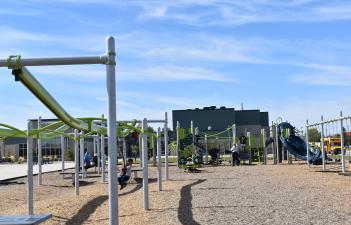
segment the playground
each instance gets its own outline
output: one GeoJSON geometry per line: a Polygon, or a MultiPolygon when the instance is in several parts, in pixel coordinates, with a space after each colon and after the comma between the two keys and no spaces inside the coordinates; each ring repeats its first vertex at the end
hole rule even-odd
{"type": "MultiPolygon", "coordinates": [[[[351,217],[347,209],[351,206],[347,199],[351,192],[349,177],[340,176],[336,173],[322,173],[318,170],[309,170],[305,164],[295,164],[289,165],[260,165],[233,167],[228,165],[219,167],[207,167],[201,168],[201,173],[186,173],[174,166],[170,166],[171,180],[163,182],[163,192],[157,192],[156,173],[155,167],[150,167],[150,208],[148,212],[143,211],[140,177],[131,181],[125,189],[119,192],[119,212],[121,224],[284,224],[347,224],[351,217]]],[[[58,172],[43,174],[43,186],[34,188],[34,209],[36,213],[52,212],[52,218],[44,224],[106,224],[108,220],[108,196],[106,183],[100,183],[94,174],[88,174],[88,178],[81,184],[81,195],[75,196],[70,183],[70,179],[62,179],[58,172]]],[[[18,179],[18,184],[0,185],[0,197],[2,202],[0,209],[3,214],[13,215],[26,213],[26,205],[25,198],[26,192],[25,179],[18,179]]]]}

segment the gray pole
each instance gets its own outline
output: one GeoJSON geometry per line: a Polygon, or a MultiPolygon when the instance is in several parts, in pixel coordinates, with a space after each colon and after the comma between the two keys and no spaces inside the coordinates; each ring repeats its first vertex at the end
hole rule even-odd
{"type": "Polygon", "coordinates": [[[249,145],[249,150],[250,148],[249,153],[249,164],[250,166],[252,161],[251,156],[252,158],[251,153],[251,143],[252,145],[251,140],[251,132],[247,132],[248,139],[249,145]]]}
{"type": "Polygon", "coordinates": [[[342,169],[342,173],[345,173],[345,161],[344,154],[345,152],[344,147],[344,139],[343,124],[343,115],[341,110],[340,113],[340,123],[341,129],[340,133],[341,141],[341,153],[342,169]]]}
{"type": "Polygon", "coordinates": [[[236,142],[236,124],[233,124],[232,131],[233,140],[233,144],[237,143],[236,142]]]}
{"type": "Polygon", "coordinates": [[[324,150],[324,130],[323,115],[321,117],[321,142],[322,158],[322,163],[323,165],[322,170],[325,171],[326,167],[326,162],[324,150]]]}
{"type": "Polygon", "coordinates": [[[158,166],[157,172],[158,186],[158,190],[159,192],[162,191],[162,160],[161,156],[162,152],[161,147],[161,131],[160,127],[158,127],[157,134],[157,168],[158,166]]]}
{"type": "Polygon", "coordinates": [[[2,140],[1,145],[2,157],[6,157],[5,146],[5,142],[6,141],[2,140]]]}
{"type": "Polygon", "coordinates": [[[139,155],[140,167],[142,167],[143,166],[142,161],[142,140],[141,135],[140,133],[138,138],[139,140],[139,155]]]}
{"type": "Polygon", "coordinates": [[[206,153],[205,158],[205,164],[208,164],[208,145],[207,134],[205,134],[205,152],[206,150],[205,155],[206,153]]]}
{"type": "Polygon", "coordinates": [[[116,130],[117,126],[116,121],[117,121],[116,114],[116,89],[115,66],[116,65],[115,58],[115,42],[114,38],[110,36],[106,39],[108,60],[106,67],[107,82],[108,102],[108,117],[107,121],[108,125],[107,127],[108,131],[108,157],[109,165],[108,163],[109,191],[109,225],[118,225],[118,200],[117,177],[117,139],[116,130]]]}
{"type": "Polygon", "coordinates": [[[62,169],[62,173],[64,173],[65,167],[65,139],[63,135],[62,134],[60,139],[61,143],[61,153],[62,169]]]}
{"type": "Polygon", "coordinates": [[[32,121],[29,120],[28,122],[27,137],[27,201],[28,215],[33,215],[33,139],[30,135],[30,133],[32,130],[32,121]]]}
{"type": "MultiPolygon", "coordinates": [[[[147,134],[143,133],[142,135],[141,133],[142,139],[142,146],[143,164],[143,203],[144,209],[145,211],[149,210],[149,205],[148,186],[148,157],[147,138],[147,134]]],[[[145,131],[146,131],[147,127],[147,121],[145,117],[142,122],[142,130],[145,131]]]]}
{"type": "Polygon", "coordinates": [[[74,145],[74,149],[75,167],[75,194],[78,195],[79,195],[79,154],[78,139],[78,131],[76,128],[74,131],[74,139],[75,137],[74,145]]]}
{"type": "Polygon", "coordinates": [[[280,163],[279,147],[279,143],[278,128],[278,123],[275,128],[276,144],[276,164],[279,165],[280,163]]]}
{"type": "Polygon", "coordinates": [[[266,138],[266,134],[265,129],[261,129],[262,138],[263,142],[262,140],[263,152],[263,164],[266,165],[267,165],[267,150],[265,144],[266,138]]]}
{"type": "MultiPolygon", "coordinates": [[[[80,166],[82,174],[82,179],[84,179],[85,175],[84,160],[84,137],[80,137],[80,166]]],[[[84,135],[84,133],[82,130],[81,135],[84,135]]]]}
{"type": "Polygon", "coordinates": [[[123,140],[123,159],[125,163],[127,159],[127,148],[126,137],[124,137],[123,140]]]}
{"type": "Polygon", "coordinates": [[[156,165],[156,154],[157,152],[155,147],[155,143],[154,136],[151,136],[151,143],[153,154],[153,156],[152,154],[153,159],[152,163],[155,168],[156,165]]]}
{"type": "MultiPolygon", "coordinates": [[[[42,143],[40,138],[40,134],[39,134],[37,142],[38,158],[38,186],[42,185],[42,143]]],[[[39,117],[38,120],[38,129],[42,128],[41,127],[41,117],[39,117]]]]}
{"type": "Polygon", "coordinates": [[[192,154],[195,155],[196,153],[196,148],[194,142],[195,144],[195,134],[193,122],[191,119],[191,127],[192,141],[192,154]]]}
{"type": "Polygon", "coordinates": [[[101,135],[101,141],[100,139],[101,148],[101,165],[102,163],[101,167],[102,173],[101,172],[102,180],[103,183],[106,182],[105,169],[106,171],[105,167],[106,163],[105,150],[105,137],[102,133],[101,135]]]}
{"type": "Polygon", "coordinates": [[[100,159],[101,161],[101,156],[100,141],[100,135],[98,135],[96,140],[97,148],[97,163],[98,171],[98,175],[100,175],[101,169],[101,164],[100,159]]]}
{"type": "MultiPolygon", "coordinates": [[[[20,65],[23,66],[40,66],[61,65],[69,65],[90,64],[104,64],[108,62],[108,56],[104,55],[102,56],[94,56],[72,57],[65,57],[43,58],[21,58],[20,61],[20,65]]],[[[0,67],[8,67],[7,60],[0,60],[0,67]]],[[[11,59],[10,60],[10,65],[13,67],[17,66],[16,61],[17,60],[13,58],[11,59]]]]}
{"type": "Polygon", "coordinates": [[[310,166],[310,158],[309,143],[309,135],[308,128],[309,130],[308,124],[308,120],[306,120],[306,133],[305,131],[306,142],[307,158],[307,162],[309,168],[310,166]]]}
{"type": "Polygon", "coordinates": [[[177,159],[176,164],[179,169],[179,162],[180,146],[180,136],[179,138],[180,133],[178,132],[180,132],[179,128],[180,130],[180,125],[179,121],[177,121],[176,132],[176,141],[177,145],[176,152],[176,161],[177,159]]]}
{"type": "Polygon", "coordinates": [[[165,157],[165,179],[168,180],[169,178],[168,160],[168,153],[169,149],[168,142],[168,119],[167,112],[165,112],[165,116],[164,131],[164,141],[165,157]]]}

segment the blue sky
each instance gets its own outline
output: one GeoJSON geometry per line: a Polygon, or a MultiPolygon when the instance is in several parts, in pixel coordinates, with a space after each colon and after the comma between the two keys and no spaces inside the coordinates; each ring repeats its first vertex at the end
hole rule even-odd
{"type": "MultiPolygon", "coordinates": [[[[162,118],[165,111],[214,105],[239,108],[243,101],[245,109],[259,108],[263,111],[269,111],[271,121],[280,116],[299,127],[303,125],[306,119],[317,121],[322,113],[327,118],[336,117],[340,109],[346,114],[351,114],[351,107],[348,103],[351,89],[351,64],[349,58],[351,51],[351,2],[334,0],[327,1],[311,0],[246,0],[202,0],[124,1],[102,0],[2,0],[0,11],[0,57],[4,58],[11,54],[20,54],[24,57],[91,55],[102,54],[105,50],[105,37],[112,34],[117,39],[117,110],[119,119],[148,118],[162,118]]],[[[75,116],[97,116],[106,112],[105,70],[103,66],[60,66],[56,67],[35,67],[29,68],[60,103],[75,116]]],[[[47,117],[54,116],[20,84],[15,82],[8,69],[0,68],[0,98],[1,102],[0,121],[25,128],[26,118],[47,117]]]]}

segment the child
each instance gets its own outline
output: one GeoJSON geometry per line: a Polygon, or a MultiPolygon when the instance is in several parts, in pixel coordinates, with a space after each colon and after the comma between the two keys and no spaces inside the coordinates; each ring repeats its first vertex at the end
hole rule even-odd
{"type": "Polygon", "coordinates": [[[126,182],[130,179],[133,161],[132,159],[128,159],[127,164],[126,162],[125,168],[122,169],[122,174],[118,179],[119,185],[121,185],[120,191],[121,190],[125,187],[126,187],[126,182]]]}

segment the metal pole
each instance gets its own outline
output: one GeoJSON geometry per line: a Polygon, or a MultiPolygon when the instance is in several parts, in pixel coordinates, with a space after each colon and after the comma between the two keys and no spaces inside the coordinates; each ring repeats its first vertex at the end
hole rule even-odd
{"type": "Polygon", "coordinates": [[[193,122],[191,119],[191,127],[192,141],[192,154],[195,155],[196,153],[196,148],[194,142],[195,144],[195,134],[193,122]]]}
{"type": "MultiPolygon", "coordinates": [[[[90,64],[106,64],[108,61],[108,56],[104,55],[102,56],[94,56],[72,57],[64,57],[42,58],[26,58],[20,59],[20,66],[40,66],[61,65],[69,65],[90,64]]],[[[7,60],[0,60],[0,67],[8,67],[8,65],[7,60]]],[[[15,58],[11,58],[10,61],[10,66],[14,67],[15,66],[17,65],[16,60],[15,58]]]]}
{"type": "MultiPolygon", "coordinates": [[[[42,185],[42,144],[40,136],[40,134],[39,133],[37,141],[38,157],[38,184],[39,186],[42,185]]],[[[38,120],[38,129],[42,128],[41,127],[41,117],[39,117],[38,120]]]]}
{"type": "Polygon", "coordinates": [[[101,148],[100,143],[100,135],[98,135],[96,140],[97,148],[97,163],[98,171],[98,175],[100,175],[101,169],[101,161],[100,163],[101,157],[101,150],[100,146],[101,148]]]}
{"type": "Polygon", "coordinates": [[[63,135],[62,134],[60,139],[61,143],[61,153],[62,169],[62,173],[64,173],[65,167],[65,140],[63,135]]]}
{"type": "Polygon", "coordinates": [[[157,163],[158,171],[157,175],[158,183],[158,190],[159,192],[162,191],[162,160],[161,156],[162,152],[161,147],[161,131],[160,126],[157,131],[157,163]]]}
{"type": "Polygon", "coordinates": [[[251,157],[251,132],[247,132],[248,140],[249,144],[248,142],[249,146],[249,165],[251,165],[251,160],[252,162],[251,157]]]}
{"type": "Polygon", "coordinates": [[[176,153],[176,161],[177,159],[176,164],[179,169],[179,162],[180,146],[180,136],[179,138],[180,132],[179,134],[180,130],[180,125],[179,121],[177,121],[176,132],[176,136],[177,134],[176,139],[177,144],[176,153]]]}
{"type": "Polygon", "coordinates": [[[265,129],[261,129],[262,140],[263,152],[263,164],[266,165],[267,165],[267,150],[265,144],[266,138],[266,134],[265,129]]]}
{"type": "Polygon", "coordinates": [[[345,161],[344,154],[345,152],[344,147],[344,139],[343,122],[343,115],[341,110],[340,113],[340,124],[341,132],[340,130],[341,144],[341,153],[342,169],[342,173],[345,173],[345,161]]]}
{"type": "Polygon", "coordinates": [[[27,137],[27,201],[28,215],[33,215],[33,139],[30,133],[31,133],[32,129],[32,121],[29,120],[28,122],[27,137]]]}
{"type": "Polygon", "coordinates": [[[307,158],[307,162],[309,168],[310,166],[310,158],[309,143],[309,133],[308,128],[309,130],[308,121],[307,119],[306,122],[306,133],[305,131],[306,142],[307,158]]]}
{"type": "Polygon", "coordinates": [[[208,145],[207,134],[205,134],[205,151],[206,151],[205,155],[206,153],[205,158],[205,164],[208,164],[208,145]]]}
{"type": "Polygon", "coordinates": [[[326,161],[324,149],[324,130],[323,115],[321,117],[321,142],[322,158],[322,163],[323,165],[322,170],[325,171],[326,169],[326,161]]]}
{"type": "MultiPolygon", "coordinates": [[[[84,139],[82,136],[80,139],[80,166],[82,174],[82,180],[85,176],[84,160],[84,139]]],[[[84,135],[84,133],[82,130],[81,135],[84,135]]]]}
{"type": "Polygon", "coordinates": [[[278,125],[276,125],[275,128],[276,144],[276,164],[278,164],[279,166],[280,162],[279,147],[279,142],[278,129],[278,125]]]}
{"type": "Polygon", "coordinates": [[[79,154],[78,131],[77,129],[74,129],[74,148],[75,166],[75,194],[78,195],[79,195],[79,154]]]}
{"type": "MultiPolygon", "coordinates": [[[[147,139],[147,134],[143,133],[142,135],[141,133],[142,139],[142,146],[143,164],[143,203],[144,209],[145,211],[149,210],[149,205],[148,186],[148,159],[147,154],[148,156],[147,139]]],[[[142,122],[142,129],[144,132],[147,128],[147,121],[145,117],[142,122]]]]}
{"type": "Polygon", "coordinates": [[[106,182],[105,169],[106,171],[105,167],[106,163],[105,150],[105,137],[102,133],[101,135],[101,141],[100,139],[101,148],[101,158],[102,156],[101,163],[102,165],[101,166],[102,174],[101,172],[102,180],[103,183],[106,182]]]}
{"type": "Polygon", "coordinates": [[[156,152],[154,136],[151,136],[151,145],[153,154],[152,155],[153,161],[152,159],[152,164],[155,168],[156,164],[156,153],[158,152],[156,152]]]}
{"type": "Polygon", "coordinates": [[[106,67],[107,82],[108,102],[108,117],[107,121],[108,125],[108,162],[109,192],[109,224],[114,225],[118,224],[118,202],[117,179],[117,139],[116,130],[117,126],[116,121],[116,89],[115,66],[115,42],[114,38],[110,36],[106,40],[107,47],[108,61],[106,67]]]}
{"type": "Polygon", "coordinates": [[[164,129],[164,144],[165,148],[164,146],[165,152],[165,179],[167,180],[169,179],[169,175],[168,160],[168,153],[169,149],[168,142],[168,119],[167,112],[165,112],[165,116],[164,129]]]}
{"type": "Polygon", "coordinates": [[[125,163],[127,160],[127,146],[126,139],[124,136],[123,141],[123,159],[125,163]]]}
{"type": "MultiPolygon", "coordinates": [[[[96,138],[97,137],[93,136],[93,160],[96,156],[97,158],[97,149],[96,142],[96,138]]],[[[96,171],[97,166],[95,164],[94,167],[95,173],[96,171]]]]}
{"type": "Polygon", "coordinates": [[[140,133],[138,138],[139,140],[139,155],[140,167],[142,167],[143,166],[142,161],[142,141],[140,133]]]}
{"type": "Polygon", "coordinates": [[[233,124],[232,129],[233,143],[234,145],[236,142],[236,124],[233,124]]]}

